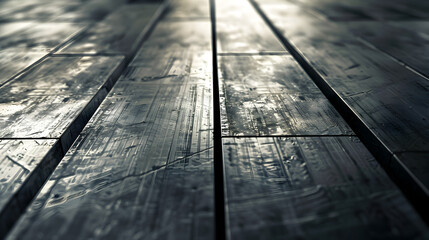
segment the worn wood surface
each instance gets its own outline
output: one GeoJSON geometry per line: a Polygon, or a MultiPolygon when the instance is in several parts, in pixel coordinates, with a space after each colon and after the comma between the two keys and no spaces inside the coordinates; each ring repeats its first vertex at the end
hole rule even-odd
{"type": "Polygon", "coordinates": [[[210,23],[209,21],[201,20],[195,21],[187,20],[185,21],[162,21],[158,23],[154,31],[149,39],[147,39],[143,45],[143,50],[147,47],[153,50],[165,51],[177,49],[190,49],[194,51],[207,51],[211,50],[211,40],[210,23]]]}
{"type": "Polygon", "coordinates": [[[7,239],[213,239],[223,229],[222,219],[214,218],[225,200],[227,238],[232,239],[429,239],[428,228],[386,173],[401,186],[404,193],[419,192],[424,207],[427,198],[428,116],[428,86],[424,52],[429,27],[422,20],[428,19],[428,2],[416,0],[383,2],[374,0],[275,0],[259,1],[265,20],[252,0],[215,0],[217,16],[210,16],[209,0],[171,0],[169,10],[161,15],[162,2],[157,0],[95,0],[81,1],[23,0],[18,4],[11,0],[0,1],[0,203],[0,239],[14,226],[7,239]],[[213,106],[212,88],[214,75],[219,74],[221,106],[213,106]],[[222,128],[212,126],[214,109],[220,107],[222,128]],[[355,132],[376,155],[377,160],[385,164],[383,169],[354,134],[355,132]],[[213,190],[215,185],[225,187],[226,199],[213,190]],[[213,74],[213,57],[218,54],[218,69],[213,74]],[[216,20],[217,30],[212,37],[210,20],[216,20]],[[152,21],[155,16],[164,16],[161,22],[152,21]],[[121,71],[122,76],[108,95],[121,71]],[[142,39],[145,43],[134,56],[142,39]],[[214,169],[223,159],[224,167],[214,169]],[[284,42],[294,57],[283,48],[284,42]],[[215,141],[224,145],[215,149],[215,141]],[[223,151],[223,158],[213,159],[223,151]],[[216,43],[218,53],[210,47],[216,43]],[[40,188],[35,201],[29,203],[40,188]],[[224,137],[212,138],[222,132],[224,137]],[[345,121],[352,125],[354,133],[345,121]]]}
{"type": "Polygon", "coordinates": [[[411,22],[409,25],[402,21],[401,28],[397,25],[384,22],[377,23],[371,22],[353,22],[346,24],[347,28],[355,34],[389,55],[428,77],[429,75],[429,68],[428,64],[429,60],[429,34],[428,27],[418,27],[421,26],[428,25],[429,22],[424,22],[418,25],[411,22]]]}
{"type": "Polygon", "coordinates": [[[208,36],[206,40],[199,39],[202,52],[195,50],[193,43],[197,41],[194,35],[173,31],[167,32],[164,26],[168,26],[165,22],[161,22],[127,69],[73,145],[31,206],[7,239],[89,239],[103,239],[107,238],[126,239],[210,239],[214,237],[213,157],[211,75],[210,29],[205,27],[207,23],[186,21],[175,24],[182,29],[191,29],[195,26],[200,27],[199,36],[208,36]],[[51,228],[51,224],[59,225],[59,228],[51,228]],[[162,49],[163,44],[170,47],[162,49]]]}
{"type": "Polygon", "coordinates": [[[27,68],[41,59],[47,53],[41,52],[23,52],[17,51],[19,52],[0,52],[0,87],[14,76],[20,73],[27,68]]]}
{"type": "MultiPolygon", "coordinates": [[[[122,0],[91,0],[89,1],[85,1],[78,4],[67,9],[67,11],[61,14],[57,14],[52,20],[58,22],[70,22],[87,23],[98,22],[102,20],[107,16],[122,7],[121,6],[130,1],[122,0]]],[[[65,0],[64,2],[70,3],[70,1],[65,0]]]]}
{"type": "Polygon", "coordinates": [[[105,53],[122,54],[128,56],[134,52],[142,39],[145,28],[152,19],[159,8],[161,4],[135,4],[125,5],[110,15],[105,19],[92,27],[81,35],[78,39],[59,51],[61,53],[105,53]]]}
{"type": "Polygon", "coordinates": [[[168,11],[165,15],[165,19],[173,21],[182,20],[201,20],[203,19],[208,21],[210,20],[209,5],[209,1],[203,0],[171,0],[168,11]]]}
{"type": "Polygon", "coordinates": [[[298,0],[294,1],[290,1],[297,3],[306,8],[308,8],[320,13],[330,20],[335,21],[353,21],[377,20],[381,21],[386,20],[412,20],[419,19],[423,17],[428,17],[427,14],[423,14],[424,10],[429,10],[429,5],[425,4],[420,4],[422,8],[418,8],[410,2],[400,0],[385,2],[387,1],[367,0],[363,0],[359,1],[355,0],[342,1],[330,0],[320,0],[316,1],[308,0],[298,0]]]}
{"type": "Polygon", "coordinates": [[[123,79],[119,81],[90,122],[37,198],[11,238],[24,239],[45,239],[49,236],[64,238],[71,237],[70,232],[79,232],[79,236],[73,235],[73,239],[103,239],[108,236],[114,238],[138,239],[143,236],[153,239],[175,238],[180,239],[198,238],[207,239],[213,237],[213,215],[211,138],[211,100],[210,89],[203,85],[187,84],[160,84],[127,82],[123,79]],[[50,228],[48,222],[62,225],[60,229],[50,228]],[[95,232],[94,229],[111,229],[95,232]]]}
{"type": "Polygon", "coordinates": [[[22,52],[49,52],[53,50],[62,43],[63,43],[71,37],[75,35],[84,28],[83,26],[78,24],[72,23],[34,23],[20,31],[13,32],[0,38],[0,51],[16,51],[20,50],[22,52]]]}
{"type": "Polygon", "coordinates": [[[0,223],[0,238],[4,237],[7,231],[24,211],[31,198],[30,196],[35,194],[48,176],[49,168],[51,171],[61,152],[61,147],[57,140],[39,140],[0,140],[0,223]]]}
{"type": "MultiPolygon", "coordinates": [[[[340,25],[321,21],[309,15],[291,8],[285,4],[261,4],[262,9],[297,52],[303,62],[308,66],[319,81],[319,83],[337,104],[352,120],[362,134],[358,135],[364,139],[372,150],[388,168],[392,165],[391,158],[392,153],[411,151],[428,151],[429,130],[429,105],[427,99],[429,99],[429,83],[426,79],[411,71],[390,57],[376,49],[369,47],[357,39],[348,31],[340,25]],[[292,14],[288,15],[289,8],[293,10],[292,14]],[[291,22],[289,17],[296,20],[291,22]]],[[[402,171],[391,173],[398,176],[405,174],[416,180],[415,185],[421,186],[420,190],[411,194],[422,205],[429,198],[428,191],[429,182],[424,182],[412,173],[405,163],[397,163],[402,166],[402,171]]]]}
{"type": "Polygon", "coordinates": [[[377,162],[359,141],[356,137],[324,137],[274,138],[223,138],[224,164],[225,168],[227,217],[229,225],[228,232],[229,239],[260,239],[261,235],[265,239],[415,239],[427,237],[427,228],[377,162]]]}
{"type": "Polygon", "coordinates": [[[262,55],[264,56],[225,56],[219,57],[220,75],[220,81],[222,85],[222,108],[224,109],[222,117],[223,131],[223,136],[238,136],[242,135],[249,136],[296,135],[351,135],[352,131],[312,81],[290,55],[272,56],[262,55]]]}
{"type": "Polygon", "coordinates": [[[263,21],[247,0],[233,1],[221,0],[216,2],[217,35],[218,53],[248,53],[271,52],[283,52],[285,51],[281,44],[269,28],[263,21]],[[247,19],[244,22],[243,19],[247,19]]]}
{"type": "Polygon", "coordinates": [[[5,138],[60,138],[81,113],[85,106],[94,101],[99,101],[106,95],[107,89],[111,87],[113,83],[111,77],[119,67],[123,61],[123,57],[53,57],[48,59],[22,77],[13,81],[6,85],[0,88],[0,130],[0,137],[5,138]]]}

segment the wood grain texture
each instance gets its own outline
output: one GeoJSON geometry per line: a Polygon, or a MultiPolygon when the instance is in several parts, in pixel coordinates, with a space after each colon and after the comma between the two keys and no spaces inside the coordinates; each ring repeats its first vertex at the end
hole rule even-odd
{"type": "Polygon", "coordinates": [[[10,32],[10,33],[0,38],[0,52],[6,51],[11,52],[49,52],[53,50],[58,46],[82,30],[84,26],[73,23],[39,23],[35,22],[19,31],[10,32]]]}
{"type": "Polygon", "coordinates": [[[77,2],[51,1],[52,2],[42,1],[20,1],[19,3],[11,4],[6,4],[9,10],[2,13],[0,13],[0,22],[26,21],[32,20],[41,21],[51,21],[56,17],[71,11],[80,4],[77,2]]]}
{"type": "Polygon", "coordinates": [[[0,223],[0,237],[3,238],[8,230],[24,210],[29,202],[47,178],[47,173],[52,166],[56,161],[56,157],[61,154],[61,147],[57,140],[42,140],[0,140],[0,223]]]}
{"type": "Polygon", "coordinates": [[[123,62],[123,57],[54,57],[47,60],[21,77],[0,88],[0,137],[5,138],[60,138],[67,130],[74,131],[70,128],[80,115],[85,114],[84,110],[86,106],[90,105],[95,108],[113,84],[112,77],[123,62]]]}
{"type": "Polygon", "coordinates": [[[248,53],[271,52],[285,52],[285,51],[281,44],[269,28],[255,10],[251,6],[249,2],[245,0],[239,1],[228,1],[222,0],[216,2],[217,15],[216,13],[217,24],[216,29],[218,49],[218,53],[248,53]],[[244,17],[246,20],[242,21],[244,17]]]}
{"type": "MultiPolygon", "coordinates": [[[[429,77],[429,68],[428,64],[429,60],[429,34],[428,27],[419,29],[417,24],[410,23],[408,26],[403,22],[402,27],[394,26],[395,25],[384,22],[377,23],[371,22],[354,22],[346,24],[348,29],[358,36],[364,39],[377,48],[421,73],[429,77]]],[[[428,24],[421,23],[420,26],[428,24]]]]}
{"type": "Polygon", "coordinates": [[[213,235],[213,175],[212,171],[211,98],[210,89],[203,85],[187,84],[178,84],[172,85],[137,83],[120,80],[65,157],[31,207],[9,239],[71,239],[103,239],[107,237],[121,239],[139,239],[143,237],[151,239],[211,239],[213,235]],[[52,228],[50,223],[59,224],[61,228],[52,228]],[[79,235],[72,234],[79,231],[79,235]]]}
{"type": "Polygon", "coordinates": [[[267,239],[350,239],[414,239],[427,237],[427,228],[400,192],[371,155],[355,137],[313,137],[309,138],[223,138],[228,222],[228,234],[230,239],[258,239],[262,236],[267,239]]]}
{"type": "Polygon", "coordinates": [[[10,79],[30,66],[41,59],[47,53],[39,52],[0,52],[0,86],[1,86],[10,79]]]}
{"type": "Polygon", "coordinates": [[[208,51],[193,51],[189,49],[179,49],[168,51],[153,50],[149,48],[143,48],[136,56],[123,73],[127,81],[163,84],[182,84],[186,83],[197,84],[201,84],[210,86],[212,83],[206,80],[212,77],[212,52],[208,51]]]}
{"type": "Polygon", "coordinates": [[[249,136],[292,135],[351,135],[352,131],[312,81],[290,55],[283,56],[225,56],[219,57],[222,106],[223,111],[222,118],[223,136],[238,136],[242,135],[249,136]]]}
{"type": "MultiPolygon", "coordinates": [[[[311,9],[320,13],[330,20],[335,21],[354,21],[377,20],[381,21],[386,20],[415,20],[423,17],[422,13],[414,11],[416,8],[412,6],[412,3],[399,0],[385,2],[374,0],[364,0],[360,1],[354,0],[341,1],[329,0],[319,0],[317,1],[305,0],[292,1],[298,3],[303,7],[311,9]]],[[[427,5],[425,9],[429,9],[427,5]]]]}
{"type": "Polygon", "coordinates": [[[199,20],[203,19],[208,20],[210,19],[209,6],[209,0],[171,0],[170,3],[169,9],[165,15],[165,20],[169,20],[173,21],[180,20],[193,20],[191,19],[199,20]]]}
{"type": "MultiPolygon", "coordinates": [[[[122,0],[93,0],[89,1],[85,1],[78,4],[67,9],[68,11],[57,15],[51,20],[57,22],[70,22],[87,23],[98,22],[104,19],[105,17],[114,12],[124,4],[130,1],[122,0]]],[[[68,1],[62,1],[65,2],[70,2],[68,1]]]]}
{"type": "Polygon", "coordinates": [[[210,30],[207,22],[185,21],[169,25],[161,22],[114,87],[77,139],[50,179],[7,239],[143,239],[214,239],[213,157],[212,94],[212,70],[210,46],[210,30]],[[198,40],[206,50],[201,52],[195,50],[192,45],[197,38],[202,36],[208,36],[198,40]],[[199,32],[197,36],[193,36],[179,31],[181,28],[199,32]],[[62,227],[52,228],[52,224],[62,227]],[[173,25],[180,27],[175,31],[173,25]],[[174,31],[167,31],[165,26],[174,31]],[[195,25],[200,29],[192,29],[195,25]]]}
{"type": "MultiPolygon", "coordinates": [[[[389,168],[392,163],[390,159],[392,153],[407,151],[428,151],[429,130],[429,103],[429,82],[424,78],[406,68],[396,61],[377,50],[366,45],[352,36],[349,31],[337,24],[320,21],[309,15],[295,13],[288,15],[289,6],[278,4],[265,5],[261,3],[262,8],[278,29],[289,41],[292,47],[298,50],[303,61],[310,66],[324,88],[333,96],[344,111],[348,111],[349,117],[354,119],[364,133],[360,137],[368,140],[368,146],[372,147],[375,154],[379,154],[382,162],[389,168]],[[296,20],[292,23],[288,17],[292,17],[296,20]]],[[[429,197],[428,190],[429,183],[416,182],[416,186],[424,186],[416,197],[423,204],[429,197]]],[[[391,173],[399,175],[412,174],[404,167],[403,172],[391,173]]]]}
{"type": "Polygon", "coordinates": [[[125,5],[91,28],[82,34],[80,38],[73,42],[69,45],[59,51],[61,53],[111,53],[122,54],[129,56],[134,51],[141,40],[143,31],[157,11],[160,5],[161,4],[133,4],[129,5],[125,5]]]}
{"type": "Polygon", "coordinates": [[[148,48],[153,50],[166,51],[189,49],[195,51],[207,51],[211,50],[211,26],[209,21],[201,20],[197,21],[163,21],[158,23],[153,33],[151,34],[150,38],[146,40],[142,47],[142,51],[148,48]]]}

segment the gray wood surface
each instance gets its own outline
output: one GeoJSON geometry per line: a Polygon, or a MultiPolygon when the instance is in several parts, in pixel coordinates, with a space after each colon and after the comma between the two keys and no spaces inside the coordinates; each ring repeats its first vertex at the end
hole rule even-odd
{"type": "Polygon", "coordinates": [[[218,49],[218,53],[248,53],[271,52],[285,52],[285,51],[281,44],[269,28],[263,21],[259,14],[255,11],[247,0],[231,1],[221,0],[216,2],[216,30],[218,49]]]}
{"type": "Polygon", "coordinates": [[[51,57],[21,77],[1,87],[0,92],[0,134],[0,138],[60,138],[74,124],[82,124],[76,122],[86,106],[94,104],[107,94],[107,90],[112,87],[115,71],[120,68],[124,57],[51,57]]]}
{"type": "MultiPolygon", "coordinates": [[[[378,50],[370,47],[353,37],[351,33],[340,25],[319,20],[295,8],[289,15],[289,5],[277,4],[260,4],[263,10],[282,34],[288,39],[292,47],[296,49],[302,61],[310,67],[322,86],[357,125],[362,137],[387,167],[392,167],[391,154],[401,152],[428,151],[429,130],[429,105],[427,99],[429,99],[429,82],[424,78],[406,68],[396,61],[378,50]]],[[[392,174],[401,179],[404,174],[415,180],[415,186],[421,186],[420,191],[411,193],[422,205],[428,198],[428,190],[429,182],[424,182],[412,173],[405,163],[399,162],[402,169],[399,173],[397,168],[392,174]]],[[[411,189],[406,185],[402,185],[406,189],[411,189]]]]}
{"type": "MultiPolygon", "coordinates": [[[[429,6],[426,4],[420,4],[422,8],[418,8],[409,1],[398,0],[388,1],[366,0],[349,0],[345,1],[327,0],[320,0],[316,1],[308,0],[298,0],[294,1],[290,1],[297,3],[306,8],[308,8],[320,13],[330,20],[335,21],[350,21],[381,20],[379,21],[388,20],[414,20],[429,16],[427,14],[423,14],[424,10],[428,10],[429,6]]],[[[415,3],[418,1],[412,1],[415,3]]]]}
{"type": "Polygon", "coordinates": [[[427,228],[397,188],[391,181],[377,162],[359,141],[356,137],[321,137],[279,138],[223,138],[226,188],[226,202],[229,239],[266,239],[415,239],[427,237],[427,228]]]}
{"type": "Polygon", "coordinates": [[[162,52],[177,49],[190,49],[194,51],[207,51],[211,50],[211,31],[210,22],[205,20],[191,21],[193,20],[187,20],[185,21],[162,21],[158,23],[154,31],[151,35],[149,39],[146,40],[142,47],[142,51],[144,51],[143,49],[149,48],[154,51],[157,50],[162,52]]]}
{"type": "Polygon", "coordinates": [[[202,52],[195,50],[192,45],[196,40],[194,35],[173,31],[167,32],[161,22],[127,69],[73,145],[33,203],[8,237],[8,239],[107,239],[212,239],[214,235],[213,157],[211,71],[210,32],[206,22],[185,21],[175,24],[183,29],[191,29],[195,26],[200,27],[199,36],[207,36],[208,39],[200,39],[202,52]],[[162,44],[171,46],[161,50],[162,44]],[[62,227],[52,228],[52,224],[62,227]]]}
{"type": "Polygon", "coordinates": [[[213,216],[211,134],[211,100],[210,89],[203,85],[185,84],[152,84],[131,82],[120,80],[75,143],[33,204],[30,211],[23,217],[11,239],[44,239],[48,236],[52,239],[88,239],[103,239],[107,237],[127,239],[138,239],[144,236],[153,239],[187,239],[191,238],[206,239],[213,237],[213,216]],[[49,223],[62,225],[61,229],[48,227],[49,223]],[[94,231],[94,229],[110,229],[101,231],[94,231]],[[79,231],[79,235],[70,234],[79,231]]]}
{"type": "Polygon", "coordinates": [[[209,5],[209,1],[203,0],[171,0],[170,3],[169,9],[165,15],[165,19],[173,21],[182,20],[200,20],[204,19],[206,20],[210,20],[209,5]]]}
{"type": "Polygon", "coordinates": [[[401,27],[400,27],[394,23],[380,22],[381,23],[367,22],[353,22],[346,25],[348,29],[358,36],[369,42],[377,48],[398,60],[428,77],[429,75],[429,32],[428,27],[423,27],[425,25],[429,25],[429,22],[417,22],[421,24],[417,24],[402,22],[401,27]]]}
{"type": "Polygon", "coordinates": [[[57,157],[61,154],[61,147],[58,140],[0,140],[0,223],[0,238],[4,237],[6,232],[12,225],[17,218],[21,215],[31,199],[27,196],[35,194],[48,176],[47,172],[52,169],[57,157]]]}
{"type": "Polygon", "coordinates": [[[49,52],[53,50],[58,46],[78,33],[83,29],[83,25],[72,23],[59,23],[51,22],[41,23],[34,22],[30,26],[26,27],[19,31],[14,31],[0,38],[0,52],[6,51],[13,52],[49,52]]]}
{"type": "Polygon", "coordinates": [[[78,39],[58,52],[62,53],[107,53],[122,54],[128,57],[136,48],[142,39],[145,28],[153,18],[161,4],[153,4],[133,4],[125,5],[110,15],[105,19],[92,27],[81,35],[79,39],[78,39]]]}
{"type": "Polygon", "coordinates": [[[0,52],[0,86],[1,86],[13,77],[18,74],[22,72],[27,68],[41,59],[47,53],[41,52],[22,52],[19,51],[15,52],[0,52]]]}
{"type": "Polygon", "coordinates": [[[219,62],[222,102],[223,113],[222,118],[224,136],[263,136],[286,135],[351,135],[352,131],[322,93],[290,55],[272,56],[262,55],[264,56],[219,56],[219,62]]]}

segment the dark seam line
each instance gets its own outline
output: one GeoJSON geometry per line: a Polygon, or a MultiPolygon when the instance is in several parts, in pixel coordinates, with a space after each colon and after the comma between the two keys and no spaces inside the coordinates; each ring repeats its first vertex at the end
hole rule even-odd
{"type": "Polygon", "coordinates": [[[221,117],[220,100],[219,87],[218,72],[217,53],[216,30],[216,21],[215,0],[210,0],[211,33],[212,41],[212,52],[213,74],[213,119],[214,129],[213,133],[214,141],[214,181],[215,211],[215,239],[220,240],[226,239],[225,212],[225,202],[223,164],[222,139],[221,117]]]}
{"type": "Polygon", "coordinates": [[[366,124],[339,95],[323,78],[312,66],[311,64],[291,42],[282,34],[265,14],[258,4],[253,0],[249,0],[253,6],[280,41],[289,52],[310,77],[317,86],[336,109],[356,134],[357,136],[380,164],[391,179],[399,188],[426,224],[429,225],[429,208],[427,208],[427,204],[429,197],[426,192],[427,190],[423,183],[418,180],[402,162],[395,161],[393,153],[390,150],[366,124]]]}

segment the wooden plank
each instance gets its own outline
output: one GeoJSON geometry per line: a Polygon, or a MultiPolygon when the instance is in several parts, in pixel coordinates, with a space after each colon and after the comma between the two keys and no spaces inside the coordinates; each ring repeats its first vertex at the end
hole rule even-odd
{"type": "MultiPolygon", "coordinates": [[[[369,47],[356,39],[348,31],[337,24],[317,20],[308,15],[294,13],[288,14],[288,5],[274,4],[267,5],[261,4],[262,8],[288,42],[295,55],[313,76],[320,86],[354,126],[358,130],[357,135],[363,139],[386,168],[390,168],[392,164],[391,158],[392,154],[407,151],[425,152],[429,150],[429,123],[426,119],[429,119],[429,82],[424,78],[407,69],[396,61],[377,50],[369,47]],[[294,21],[289,20],[293,15],[294,21]]],[[[390,174],[398,176],[407,175],[416,181],[414,186],[421,186],[420,190],[409,194],[410,199],[414,200],[416,205],[424,206],[429,197],[428,182],[421,182],[404,163],[396,163],[403,167],[401,172],[390,172],[390,174]]],[[[401,185],[406,192],[411,188],[407,185],[401,185]]],[[[424,207],[419,211],[425,211],[424,207]]]]}
{"type": "Polygon", "coordinates": [[[94,26],[82,34],[80,38],[70,44],[59,51],[61,53],[102,53],[123,54],[129,57],[131,53],[135,51],[143,37],[142,35],[145,29],[156,13],[160,6],[160,4],[132,4],[130,5],[125,5],[110,15],[104,20],[94,26]]]}
{"type": "Polygon", "coordinates": [[[415,20],[420,18],[421,14],[417,13],[402,5],[410,5],[408,4],[404,4],[404,1],[395,1],[383,2],[375,0],[363,0],[359,1],[355,0],[342,1],[328,0],[319,0],[317,1],[305,0],[292,1],[297,2],[303,7],[311,9],[320,13],[330,20],[335,21],[354,21],[381,20],[379,21],[388,20],[415,20]]]}
{"type": "Polygon", "coordinates": [[[211,48],[211,26],[209,21],[200,20],[198,21],[163,21],[158,23],[154,31],[151,35],[149,39],[146,40],[142,47],[142,51],[148,48],[152,49],[153,51],[157,50],[162,52],[167,51],[189,49],[193,51],[209,51],[211,48]]]}
{"type": "Polygon", "coordinates": [[[203,19],[208,20],[210,19],[209,6],[209,0],[171,0],[170,3],[169,9],[166,14],[165,17],[166,20],[193,20],[191,19],[199,20],[203,19]]]}
{"type": "Polygon", "coordinates": [[[123,63],[123,57],[51,57],[21,77],[0,88],[0,138],[62,138],[64,144],[71,144],[68,139],[72,135],[77,135],[80,131],[74,131],[85,124],[81,118],[88,118],[89,109],[95,110],[99,103],[104,97],[112,86],[118,71],[123,63]]]}
{"type": "Polygon", "coordinates": [[[103,20],[107,16],[119,8],[125,3],[131,1],[121,0],[90,0],[92,1],[83,2],[73,7],[68,9],[68,11],[53,18],[52,21],[59,22],[65,21],[68,22],[81,22],[86,23],[97,22],[103,20]]]}
{"type": "Polygon", "coordinates": [[[0,52],[0,86],[1,86],[10,79],[14,76],[33,64],[42,58],[47,53],[39,52],[0,52]]]}
{"type": "Polygon", "coordinates": [[[20,31],[13,32],[6,36],[0,37],[0,51],[17,52],[17,51],[24,52],[49,52],[53,50],[62,43],[63,43],[75,35],[84,28],[82,25],[71,23],[32,23],[31,26],[20,31]]]}
{"type": "Polygon", "coordinates": [[[219,58],[222,105],[223,112],[222,116],[223,136],[238,136],[243,135],[250,136],[293,135],[351,135],[352,131],[312,81],[290,55],[278,56],[223,56],[219,58]]]}
{"type": "Polygon", "coordinates": [[[346,24],[347,28],[360,37],[364,39],[379,49],[395,58],[426,76],[429,76],[429,65],[428,67],[429,57],[428,55],[429,51],[429,41],[428,37],[429,31],[421,30],[415,26],[411,25],[408,28],[404,23],[404,27],[399,27],[393,26],[385,22],[376,23],[372,22],[354,22],[346,24]]]}
{"type": "Polygon", "coordinates": [[[48,176],[46,174],[62,153],[61,146],[57,140],[39,140],[0,140],[0,223],[0,238],[4,237],[8,229],[10,229],[14,223],[22,213],[29,202],[44,182],[48,176]]]}
{"type": "Polygon", "coordinates": [[[227,229],[229,239],[282,239],[287,238],[296,239],[414,239],[427,237],[428,229],[380,166],[356,137],[302,137],[298,138],[223,138],[226,187],[227,229]]]}
{"type": "Polygon", "coordinates": [[[217,24],[216,29],[218,49],[218,53],[248,53],[271,52],[283,52],[285,51],[281,44],[269,28],[263,21],[256,11],[252,8],[249,2],[245,0],[239,1],[216,1],[216,14],[217,24]],[[241,20],[246,17],[246,21],[241,20]]]}
{"type": "Polygon", "coordinates": [[[19,3],[20,4],[14,3],[18,6],[13,9],[13,10],[3,14],[0,14],[0,21],[4,22],[17,21],[38,21],[47,22],[52,20],[58,16],[65,14],[77,7],[80,3],[64,2],[46,2],[28,1],[23,4],[19,3]]]}
{"type": "Polygon", "coordinates": [[[143,47],[126,69],[123,74],[126,77],[127,81],[152,83],[161,84],[181,84],[186,83],[197,84],[201,84],[210,86],[212,83],[206,80],[211,78],[212,64],[212,52],[208,51],[198,51],[196,52],[190,49],[179,49],[164,51],[147,47],[143,47]]]}
{"type": "Polygon", "coordinates": [[[11,233],[8,239],[43,239],[55,237],[64,238],[71,236],[75,239],[103,239],[107,238],[128,239],[214,239],[213,183],[212,88],[212,69],[210,45],[210,26],[208,22],[184,21],[170,24],[160,23],[121,77],[75,142],[38,196],[11,233]],[[52,224],[62,227],[52,229],[52,224]],[[206,49],[202,53],[194,49],[206,49]],[[199,46],[194,48],[194,42],[199,46]]]}
{"type": "Polygon", "coordinates": [[[213,203],[212,140],[211,113],[212,103],[210,86],[183,83],[177,84],[162,84],[127,81],[122,78],[111,92],[54,173],[28,211],[11,234],[9,239],[45,239],[54,236],[60,238],[73,235],[73,239],[102,239],[108,238],[128,239],[139,238],[162,239],[212,239],[214,235],[213,203]],[[52,224],[57,224],[60,228],[52,228],[52,224]]]}
{"type": "Polygon", "coordinates": [[[17,32],[21,31],[27,28],[34,26],[35,23],[33,22],[27,21],[23,21],[21,22],[3,23],[0,24],[0,39],[4,38],[5,36],[6,38],[11,35],[12,35],[17,32]]]}

